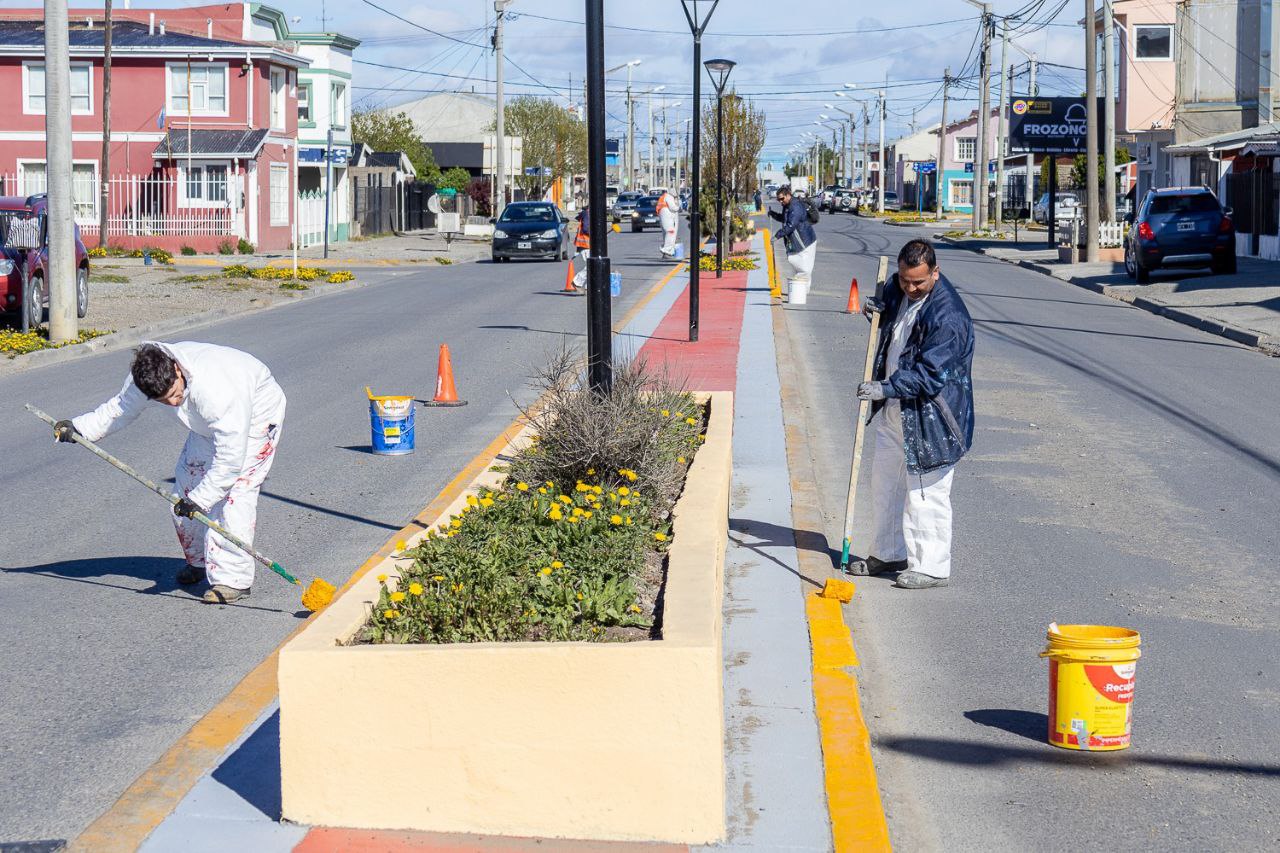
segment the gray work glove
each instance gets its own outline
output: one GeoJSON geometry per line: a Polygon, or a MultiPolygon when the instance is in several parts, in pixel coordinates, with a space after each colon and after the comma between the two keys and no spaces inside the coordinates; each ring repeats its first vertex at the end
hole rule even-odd
{"type": "Polygon", "coordinates": [[[885,383],[872,381],[862,383],[858,386],[857,393],[857,399],[861,400],[876,401],[884,400],[887,397],[885,383]]]}
{"type": "Polygon", "coordinates": [[[874,313],[883,313],[885,308],[883,300],[874,297],[870,297],[863,302],[861,313],[870,322],[874,313]]]}
{"type": "Polygon", "coordinates": [[[54,426],[55,441],[60,442],[73,443],[75,436],[79,434],[71,420],[65,419],[56,422],[54,426]]]}
{"type": "Polygon", "coordinates": [[[173,512],[175,516],[187,518],[192,518],[195,513],[205,514],[205,510],[184,496],[174,505],[173,512]]]}

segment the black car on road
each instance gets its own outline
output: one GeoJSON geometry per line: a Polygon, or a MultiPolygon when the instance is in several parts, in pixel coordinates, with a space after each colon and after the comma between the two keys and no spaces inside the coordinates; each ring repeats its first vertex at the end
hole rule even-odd
{"type": "Polygon", "coordinates": [[[508,261],[512,258],[538,258],[554,260],[567,260],[569,253],[568,219],[554,204],[546,202],[514,202],[507,205],[502,214],[494,223],[495,228],[492,243],[492,258],[495,263],[508,261]]]}
{"type": "Polygon", "coordinates": [[[1125,218],[1130,224],[1125,240],[1125,271],[1139,283],[1148,283],[1151,271],[1164,267],[1210,267],[1215,274],[1234,274],[1237,268],[1235,228],[1230,216],[1232,210],[1221,206],[1215,194],[1206,188],[1168,188],[1149,191],[1135,214],[1125,218]]]}
{"type": "Polygon", "coordinates": [[[631,213],[631,231],[636,232],[641,232],[647,227],[658,227],[660,223],[656,207],[660,197],[655,195],[649,195],[639,199],[631,213]]]}

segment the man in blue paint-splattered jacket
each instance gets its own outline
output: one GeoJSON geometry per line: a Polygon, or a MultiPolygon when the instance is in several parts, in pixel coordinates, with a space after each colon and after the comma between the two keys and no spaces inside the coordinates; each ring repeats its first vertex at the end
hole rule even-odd
{"type": "Polygon", "coordinates": [[[882,305],[871,303],[866,311],[879,310],[887,326],[878,345],[872,381],[860,384],[857,398],[872,401],[872,421],[876,424],[872,482],[875,528],[873,555],[850,565],[853,575],[871,575],[897,570],[896,586],[918,590],[948,584],[951,571],[951,487],[955,465],[972,446],[974,415],[971,375],[974,344],[973,323],[961,298],[945,276],[940,275],[933,246],[926,240],[911,240],[898,253],[898,272],[886,286],[882,305]]]}

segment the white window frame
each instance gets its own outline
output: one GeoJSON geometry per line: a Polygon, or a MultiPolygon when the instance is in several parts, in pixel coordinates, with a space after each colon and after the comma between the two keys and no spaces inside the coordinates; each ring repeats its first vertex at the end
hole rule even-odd
{"type": "Polygon", "coordinates": [[[290,167],[288,163],[279,163],[271,162],[269,168],[268,194],[269,198],[269,221],[271,226],[285,226],[290,224],[290,167]],[[275,177],[280,174],[284,176],[283,199],[278,200],[283,202],[283,212],[281,216],[277,216],[277,200],[275,190],[275,177]]]}
{"type": "Polygon", "coordinates": [[[206,117],[227,117],[230,113],[231,88],[228,62],[192,62],[189,66],[192,71],[202,68],[221,68],[223,75],[224,109],[220,111],[211,110],[183,109],[179,110],[174,106],[173,69],[180,69],[185,72],[188,67],[187,62],[166,62],[165,76],[166,112],[171,119],[188,115],[206,117]]]}
{"type": "Polygon", "coordinates": [[[339,81],[331,81],[329,105],[330,109],[329,124],[336,129],[345,129],[348,123],[346,112],[349,93],[347,83],[339,81]],[[338,90],[342,91],[341,104],[338,100],[338,90]]]}
{"type": "Polygon", "coordinates": [[[953,178],[948,180],[948,206],[972,206],[974,203],[974,183],[973,179],[957,179],[953,178]],[[967,185],[970,197],[968,200],[963,201],[956,199],[956,193],[957,185],[967,185]]]}
{"type": "Polygon", "coordinates": [[[300,125],[306,126],[315,124],[315,116],[314,89],[311,81],[299,81],[296,85],[296,98],[298,106],[298,121],[300,125]],[[301,106],[304,100],[303,95],[304,90],[306,94],[305,101],[308,112],[307,118],[303,118],[301,112],[301,106]]]}
{"type": "MultiPolygon", "coordinates": [[[[46,115],[46,109],[33,109],[30,104],[31,89],[30,84],[30,70],[32,66],[46,67],[46,63],[42,61],[22,62],[22,110],[25,115],[46,115]]],[[[76,109],[73,105],[71,115],[93,115],[95,108],[93,64],[89,62],[71,62],[70,66],[73,72],[80,70],[88,70],[88,109],[76,109]]],[[[46,90],[47,88],[47,67],[46,69],[46,90]]]]}
{"type": "Polygon", "coordinates": [[[977,139],[976,136],[956,136],[954,139],[954,159],[958,162],[974,162],[976,158],[977,139]],[[961,143],[970,142],[973,146],[973,151],[966,157],[961,155],[961,143]]]}
{"type": "MultiPolygon", "coordinates": [[[[77,223],[97,224],[98,220],[98,208],[100,196],[100,165],[98,160],[86,158],[77,158],[72,161],[73,168],[72,185],[74,218],[77,223]],[[75,202],[75,166],[92,166],[93,175],[87,204],[92,208],[86,211],[80,209],[86,206],[84,202],[75,202]]],[[[47,192],[47,161],[39,158],[21,158],[16,161],[16,177],[22,196],[47,192]],[[31,193],[27,192],[26,182],[24,173],[27,167],[38,165],[45,167],[45,188],[31,193]]]]}
{"type": "Polygon", "coordinates": [[[1149,24],[1132,24],[1132,57],[1135,62],[1167,62],[1173,60],[1173,55],[1175,35],[1173,24],[1159,23],[1149,24]],[[1138,34],[1139,29],[1163,29],[1167,31],[1169,40],[1169,55],[1162,57],[1139,57],[1138,52],[1139,39],[1138,34]]]}
{"type": "Polygon", "coordinates": [[[181,208],[210,208],[217,209],[229,207],[232,196],[232,184],[234,176],[234,162],[229,160],[209,159],[191,159],[190,164],[192,172],[199,171],[201,198],[191,198],[188,194],[188,160],[184,158],[177,158],[176,178],[178,187],[177,205],[181,208]],[[226,198],[212,201],[209,197],[210,180],[209,182],[209,167],[222,167],[226,174],[226,198]]]}
{"type": "Polygon", "coordinates": [[[269,76],[270,129],[275,130],[287,130],[287,118],[285,112],[287,98],[288,76],[284,68],[271,68],[269,76]]]}

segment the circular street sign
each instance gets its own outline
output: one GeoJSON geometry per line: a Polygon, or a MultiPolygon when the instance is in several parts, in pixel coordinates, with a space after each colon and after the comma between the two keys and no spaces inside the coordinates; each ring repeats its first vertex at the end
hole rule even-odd
{"type": "Polygon", "coordinates": [[[1028,108],[1028,105],[1026,101],[1022,99],[1018,99],[1013,102],[1012,107],[1013,112],[1018,115],[1022,115],[1026,113],[1028,108]]]}

